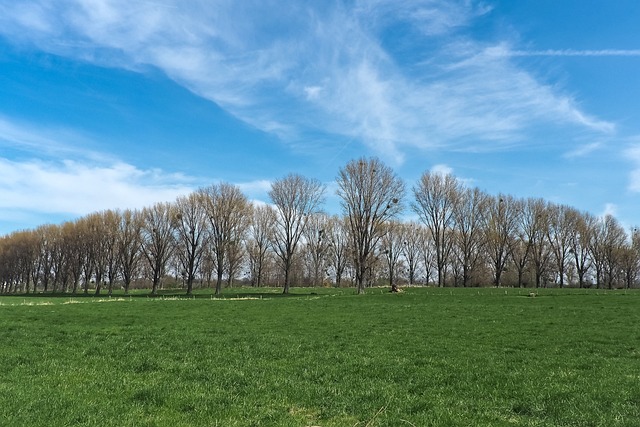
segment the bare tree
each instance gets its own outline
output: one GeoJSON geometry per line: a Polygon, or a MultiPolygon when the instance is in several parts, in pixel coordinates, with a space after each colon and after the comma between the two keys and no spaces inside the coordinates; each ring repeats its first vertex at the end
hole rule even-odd
{"type": "Polygon", "coordinates": [[[498,287],[501,286],[501,278],[509,258],[510,243],[513,241],[513,236],[517,228],[518,218],[522,209],[522,203],[510,196],[499,195],[489,206],[485,229],[485,238],[488,256],[491,261],[494,272],[494,285],[498,287]]]}
{"type": "Polygon", "coordinates": [[[80,241],[81,237],[78,225],[76,221],[68,221],[63,223],[60,229],[61,245],[64,252],[64,268],[61,277],[59,278],[62,285],[62,291],[67,293],[70,281],[72,293],[76,293],[82,272],[82,267],[84,260],[84,255],[81,251],[80,241]]]}
{"type": "Polygon", "coordinates": [[[631,229],[630,239],[622,250],[621,262],[624,276],[625,288],[630,289],[636,283],[640,269],[640,233],[636,227],[631,229]]]}
{"type": "Polygon", "coordinates": [[[75,221],[73,222],[68,222],[63,225],[63,238],[68,256],[68,266],[69,278],[71,282],[71,292],[75,294],[79,286],[86,257],[83,248],[83,236],[79,221],[75,221]]]}
{"type": "Polygon", "coordinates": [[[103,227],[103,242],[105,247],[106,267],[106,273],[108,281],[108,295],[111,296],[113,292],[113,287],[119,273],[119,256],[120,254],[118,249],[119,230],[119,226],[122,220],[122,214],[120,211],[108,210],[102,213],[103,227]]]}
{"type": "Polygon", "coordinates": [[[191,295],[193,290],[193,284],[203,256],[208,237],[208,224],[205,204],[202,193],[196,192],[187,195],[178,197],[175,203],[175,227],[177,250],[177,255],[186,279],[187,291],[187,295],[191,295]]]}
{"type": "Polygon", "coordinates": [[[344,167],[340,169],[337,180],[338,188],[337,193],[341,200],[342,209],[349,223],[348,229],[352,247],[357,291],[360,295],[364,291],[365,281],[375,263],[374,256],[374,251],[385,230],[384,226],[385,222],[397,216],[402,210],[402,201],[405,191],[404,183],[390,168],[376,158],[361,158],[350,162],[344,167]]]}
{"type": "Polygon", "coordinates": [[[305,243],[304,252],[306,256],[308,267],[308,276],[311,280],[310,281],[311,286],[317,286],[323,283],[326,268],[328,251],[330,243],[327,232],[329,219],[326,214],[321,213],[311,214],[308,220],[303,235],[305,243]]]}
{"type": "MultiPolygon", "coordinates": [[[[30,283],[35,276],[37,280],[38,274],[33,272],[35,268],[39,271],[39,258],[40,240],[33,230],[23,230],[14,232],[6,236],[0,237],[0,290],[5,293],[23,291],[30,293],[30,283]]],[[[36,288],[34,283],[34,293],[36,288]]]]}
{"type": "Polygon", "coordinates": [[[104,278],[107,272],[109,257],[109,245],[110,241],[108,226],[103,212],[96,212],[89,214],[86,218],[86,249],[88,253],[87,263],[85,265],[85,293],[89,292],[87,283],[92,277],[95,281],[95,296],[100,294],[104,278]]]}
{"type": "Polygon", "coordinates": [[[455,230],[454,241],[462,271],[462,286],[467,287],[472,280],[473,276],[482,254],[484,240],[482,235],[484,218],[487,214],[487,209],[489,202],[489,196],[477,188],[471,189],[461,189],[459,195],[458,200],[453,207],[453,222],[455,230]]]}
{"type": "Polygon", "coordinates": [[[16,234],[15,233],[5,236],[0,236],[0,293],[3,294],[13,292],[18,288],[18,283],[20,279],[17,266],[19,254],[19,245],[16,240],[16,234]]]}
{"type": "Polygon", "coordinates": [[[434,269],[437,270],[434,243],[430,231],[425,227],[421,227],[416,230],[418,237],[418,241],[421,249],[420,251],[422,258],[422,264],[424,271],[424,281],[425,285],[429,285],[432,281],[434,274],[434,269]]]}
{"type": "Polygon", "coordinates": [[[514,235],[512,240],[509,245],[510,249],[509,251],[513,265],[517,272],[517,286],[521,288],[524,286],[524,274],[530,264],[530,260],[531,246],[529,242],[519,226],[514,235]]]}
{"type": "Polygon", "coordinates": [[[0,236],[0,293],[7,293],[14,292],[18,289],[21,278],[19,273],[18,260],[20,256],[20,245],[18,242],[19,236],[15,233],[4,236],[0,236]]]}
{"type": "Polygon", "coordinates": [[[421,231],[420,233],[421,225],[413,222],[402,224],[404,239],[402,249],[402,254],[407,265],[407,277],[409,285],[413,285],[416,281],[416,275],[420,266],[422,246],[420,240],[421,231]]]}
{"type": "Polygon", "coordinates": [[[120,274],[122,275],[125,293],[128,293],[130,285],[133,279],[138,273],[142,252],[141,248],[142,230],[144,219],[140,211],[126,210],[122,212],[120,223],[117,225],[119,230],[117,243],[120,274]]]}
{"type": "Polygon", "coordinates": [[[403,249],[403,243],[405,239],[404,229],[398,221],[388,221],[385,225],[385,232],[380,242],[380,250],[385,259],[389,282],[389,285],[393,288],[397,283],[397,279],[402,262],[401,257],[403,249]]]}
{"type": "Polygon", "coordinates": [[[229,264],[229,258],[236,245],[240,245],[243,239],[251,218],[251,207],[248,200],[238,187],[228,183],[222,183],[199,190],[203,198],[210,223],[210,243],[217,274],[215,295],[221,295],[223,278],[229,264]]]}
{"type": "Polygon", "coordinates": [[[55,225],[47,224],[36,228],[35,232],[38,237],[38,252],[37,269],[34,269],[34,292],[36,286],[40,284],[44,292],[48,291],[53,278],[52,265],[53,259],[52,252],[54,248],[57,230],[55,225]]]}
{"type": "Polygon", "coordinates": [[[273,239],[273,245],[275,252],[282,264],[284,275],[284,293],[288,295],[291,283],[291,271],[295,254],[310,215],[318,212],[320,206],[323,201],[323,197],[325,190],[324,186],[317,180],[307,178],[297,174],[291,174],[272,183],[269,196],[274,204],[276,215],[273,239]]]}
{"type": "Polygon", "coordinates": [[[335,280],[334,282],[336,287],[341,286],[347,264],[349,260],[348,254],[350,253],[348,230],[348,219],[341,217],[333,216],[328,219],[325,234],[329,240],[328,249],[328,261],[327,270],[332,272],[335,280]]]}
{"type": "Polygon", "coordinates": [[[263,284],[264,274],[268,261],[268,253],[274,230],[275,216],[274,210],[269,206],[253,206],[252,219],[249,229],[249,237],[246,242],[249,265],[249,269],[251,277],[251,285],[260,287],[263,284]]]}
{"type": "Polygon", "coordinates": [[[578,277],[578,284],[581,289],[585,286],[585,279],[593,264],[590,252],[591,248],[592,237],[596,230],[597,218],[589,213],[578,213],[574,228],[571,233],[570,240],[570,254],[572,257],[578,277]]]}
{"type": "MultiPolygon", "coordinates": [[[[0,262],[0,268],[3,272],[5,283],[4,292],[17,292],[23,289],[26,293],[30,293],[30,284],[34,276],[38,276],[32,271],[37,268],[39,271],[39,266],[38,262],[40,247],[40,240],[37,235],[33,230],[24,230],[12,233],[2,238],[2,250],[3,258],[0,262]]],[[[3,277],[0,277],[0,283],[2,283],[3,277]]],[[[34,292],[36,290],[34,282],[34,292]]]]}
{"type": "Polygon", "coordinates": [[[154,205],[144,209],[141,214],[144,222],[141,231],[141,246],[144,257],[147,261],[152,281],[152,295],[156,295],[161,280],[165,274],[167,263],[170,258],[175,247],[175,240],[173,227],[175,215],[175,210],[172,204],[166,203],[157,203],[154,205]]]}
{"type": "Polygon", "coordinates": [[[211,287],[213,274],[216,267],[215,258],[211,244],[207,244],[204,248],[203,258],[202,259],[200,269],[200,273],[202,276],[202,280],[206,283],[206,287],[211,287]]]}
{"type": "Polygon", "coordinates": [[[514,265],[517,271],[518,281],[518,287],[523,287],[524,283],[524,272],[530,264],[533,250],[533,246],[536,240],[537,227],[540,222],[538,217],[544,208],[545,204],[542,199],[537,199],[529,198],[522,203],[522,208],[510,247],[511,257],[514,265]]]}
{"type": "Polygon", "coordinates": [[[543,279],[547,273],[552,254],[546,237],[548,233],[550,212],[549,204],[542,199],[529,199],[524,203],[521,224],[524,223],[524,231],[527,237],[530,248],[530,258],[533,265],[535,276],[535,287],[540,288],[543,279]]]}
{"type": "Polygon", "coordinates": [[[68,265],[68,252],[66,249],[62,231],[63,226],[52,225],[50,230],[51,232],[49,245],[50,249],[52,288],[52,292],[55,293],[58,291],[58,285],[62,285],[62,291],[64,291],[69,278],[68,265]]]}
{"type": "Polygon", "coordinates": [[[245,236],[243,235],[232,241],[228,248],[226,259],[225,259],[227,275],[227,287],[232,287],[235,280],[238,276],[245,258],[245,251],[244,244],[245,236]]]}
{"type": "Polygon", "coordinates": [[[600,243],[599,254],[602,258],[601,263],[602,263],[604,276],[608,288],[612,290],[616,276],[620,268],[622,261],[622,250],[625,246],[627,237],[624,229],[614,217],[610,215],[606,215],[601,221],[600,236],[600,243]]]}
{"type": "Polygon", "coordinates": [[[88,294],[89,285],[92,279],[94,273],[96,252],[94,248],[95,237],[97,233],[96,228],[92,223],[96,220],[91,215],[80,218],[77,222],[77,225],[79,237],[79,252],[82,253],[82,273],[81,273],[83,281],[82,285],[83,293],[88,294]]]}
{"type": "Polygon", "coordinates": [[[576,227],[576,213],[574,209],[564,205],[550,205],[549,227],[547,229],[547,236],[556,266],[558,277],[560,287],[564,287],[567,264],[570,253],[572,232],[576,227]]]}
{"type": "Polygon", "coordinates": [[[452,231],[454,224],[453,216],[454,212],[454,207],[457,202],[461,192],[461,185],[454,176],[448,174],[425,172],[413,190],[415,201],[412,205],[413,210],[418,214],[421,220],[431,233],[434,244],[438,277],[438,286],[442,287],[445,283],[446,268],[450,252],[453,245],[453,236],[452,231]]]}
{"type": "MultiPolygon", "coordinates": [[[[30,278],[33,279],[37,274],[33,271],[37,271],[40,246],[40,242],[36,233],[32,230],[24,233],[23,237],[26,241],[25,246],[25,252],[23,261],[24,275],[26,282],[25,289],[28,294],[29,292],[29,284],[30,278]]],[[[32,282],[34,294],[35,294],[37,282],[32,282]]]]}

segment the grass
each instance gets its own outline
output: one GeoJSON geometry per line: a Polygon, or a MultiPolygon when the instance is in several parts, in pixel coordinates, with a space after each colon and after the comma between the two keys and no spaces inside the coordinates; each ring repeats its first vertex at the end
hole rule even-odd
{"type": "Polygon", "coordinates": [[[409,289],[397,295],[378,288],[358,297],[352,290],[320,289],[294,289],[292,296],[282,297],[277,290],[232,289],[219,300],[204,292],[189,300],[169,292],[155,300],[140,294],[107,298],[51,296],[0,298],[0,426],[498,426],[640,426],[640,292],[544,289],[533,299],[525,289],[409,289]]]}

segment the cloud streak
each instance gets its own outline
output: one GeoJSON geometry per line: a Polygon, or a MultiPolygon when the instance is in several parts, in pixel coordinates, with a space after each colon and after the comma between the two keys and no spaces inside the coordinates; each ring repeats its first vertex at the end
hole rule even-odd
{"type": "Polygon", "coordinates": [[[111,157],[104,153],[99,153],[88,149],[95,144],[90,138],[75,130],[62,127],[50,127],[18,121],[12,118],[0,115],[0,146],[42,157],[58,158],[64,156],[82,157],[92,160],[104,160],[111,157]]]}
{"type": "Polygon", "coordinates": [[[640,57],[640,49],[630,49],[632,50],[616,49],[590,50],[581,50],[565,49],[557,50],[550,49],[546,50],[533,50],[529,51],[525,50],[518,50],[508,51],[503,53],[504,56],[519,57],[547,56],[566,57],[640,57]]]}
{"type": "Polygon", "coordinates": [[[604,146],[604,142],[593,142],[581,146],[574,149],[564,154],[564,158],[570,159],[582,157],[586,156],[600,149],[604,146]]]}

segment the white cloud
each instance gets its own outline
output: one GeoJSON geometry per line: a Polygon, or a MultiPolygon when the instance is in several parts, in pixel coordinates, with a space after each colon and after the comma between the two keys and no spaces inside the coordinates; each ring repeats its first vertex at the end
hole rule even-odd
{"type": "Polygon", "coordinates": [[[106,65],[137,69],[149,65],[160,68],[172,79],[197,94],[216,103],[257,128],[290,142],[302,139],[307,130],[332,133],[351,138],[367,145],[395,164],[402,163],[404,145],[428,149],[443,147],[472,150],[494,150],[525,143],[527,130],[550,124],[607,133],[615,130],[614,125],[584,113],[576,101],[556,87],[540,81],[510,60],[514,53],[505,43],[487,47],[457,32],[491,10],[485,3],[472,1],[426,0],[400,3],[389,0],[357,2],[355,6],[328,7],[311,4],[289,4],[285,9],[276,1],[242,1],[180,2],[176,0],[133,2],[122,0],[34,0],[0,6],[0,33],[9,39],[27,40],[48,51],[106,65]],[[384,45],[380,37],[386,27],[399,23],[412,25],[420,32],[426,45],[432,45],[435,37],[442,48],[425,52],[430,61],[401,68],[392,48],[384,45]]]}
{"type": "Polygon", "coordinates": [[[46,162],[35,160],[18,162],[0,158],[0,208],[46,213],[81,215],[100,210],[119,208],[141,208],[162,201],[173,201],[177,196],[192,191],[188,181],[184,176],[164,173],[157,170],[141,170],[124,163],[118,163],[105,166],[95,166],[68,160],[61,162],[46,162]]]}
{"type": "Polygon", "coordinates": [[[429,171],[433,174],[436,174],[444,176],[447,175],[455,176],[456,180],[462,185],[467,188],[473,188],[476,184],[476,179],[472,178],[466,178],[455,175],[453,168],[448,165],[444,164],[436,164],[431,167],[429,171]]]}
{"type": "Polygon", "coordinates": [[[640,192],[640,142],[639,142],[632,145],[624,151],[624,155],[627,160],[633,163],[633,168],[631,172],[630,172],[628,188],[630,191],[638,193],[640,192]]]}
{"type": "Polygon", "coordinates": [[[303,88],[308,100],[313,100],[318,98],[322,90],[322,86],[307,86],[303,88]]]}
{"type": "Polygon", "coordinates": [[[453,168],[445,164],[438,164],[433,166],[430,170],[430,172],[434,174],[447,175],[453,175],[453,168]]]}
{"type": "Polygon", "coordinates": [[[257,181],[244,182],[236,184],[242,191],[247,192],[266,192],[270,191],[272,185],[272,181],[268,180],[255,180],[257,181]]]}
{"type": "Polygon", "coordinates": [[[254,181],[237,183],[238,188],[250,199],[255,203],[258,203],[259,200],[264,201],[268,200],[268,193],[271,189],[272,181],[268,180],[258,180],[254,181]]]}
{"type": "Polygon", "coordinates": [[[617,205],[612,203],[606,203],[600,217],[603,218],[607,216],[611,216],[615,217],[617,213],[617,205]]]}

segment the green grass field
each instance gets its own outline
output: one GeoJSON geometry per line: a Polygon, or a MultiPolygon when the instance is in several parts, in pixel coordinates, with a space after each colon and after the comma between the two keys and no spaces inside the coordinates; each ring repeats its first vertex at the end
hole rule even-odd
{"type": "Polygon", "coordinates": [[[640,293],[628,291],[543,290],[535,299],[516,289],[409,289],[401,294],[390,294],[382,288],[357,297],[353,290],[317,289],[294,289],[292,295],[284,297],[276,290],[232,289],[219,300],[203,294],[192,300],[166,296],[153,299],[140,295],[113,299],[84,297],[0,297],[0,426],[585,426],[640,426],[640,293]]]}

